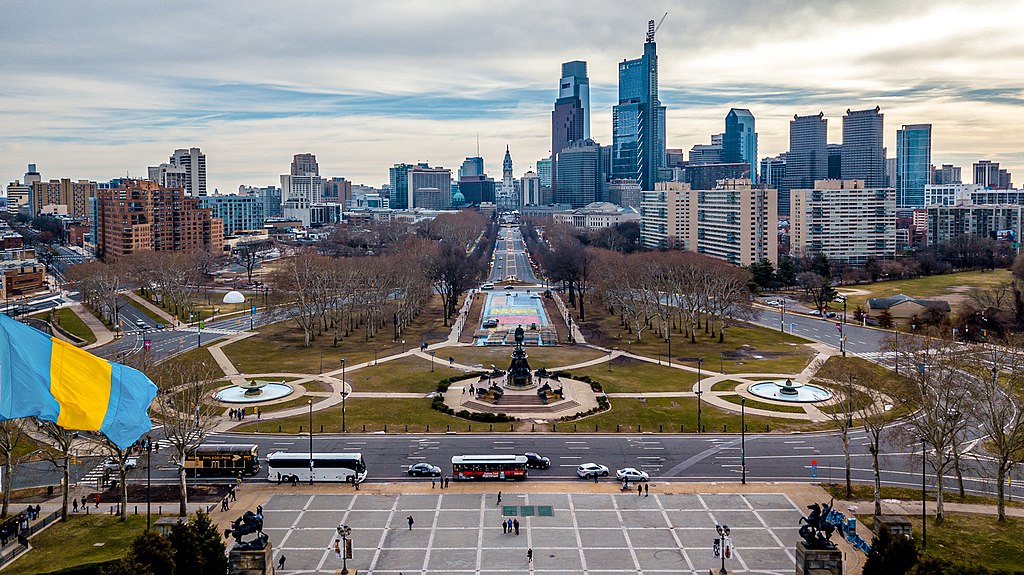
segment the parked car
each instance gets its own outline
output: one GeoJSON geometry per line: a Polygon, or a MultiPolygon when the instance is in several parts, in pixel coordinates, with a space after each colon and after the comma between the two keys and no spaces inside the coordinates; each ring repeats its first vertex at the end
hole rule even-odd
{"type": "Polygon", "coordinates": [[[593,478],[597,476],[607,477],[609,474],[609,470],[606,466],[594,463],[584,463],[577,468],[577,475],[582,478],[593,478]]]}
{"type": "Polygon", "coordinates": [[[808,314],[812,316],[820,316],[821,314],[821,312],[819,310],[815,309],[808,312],[808,314]]]}
{"type": "Polygon", "coordinates": [[[494,284],[490,282],[488,282],[481,285],[481,289],[484,290],[490,290],[494,288],[494,284]]]}
{"type": "Polygon", "coordinates": [[[548,469],[551,464],[550,459],[533,452],[528,452],[523,455],[527,458],[527,467],[539,469],[548,469]]]}
{"type": "Polygon", "coordinates": [[[419,476],[417,477],[430,476],[437,477],[441,475],[441,469],[438,467],[425,462],[421,462],[409,466],[408,473],[411,476],[419,476]]]}
{"type": "MultiPolygon", "coordinates": [[[[117,473],[119,469],[119,465],[118,461],[112,458],[106,458],[103,463],[103,467],[104,471],[117,473]]],[[[134,457],[129,457],[125,462],[125,466],[126,470],[131,470],[136,468],[138,463],[138,459],[134,457]]]]}
{"type": "Polygon", "coordinates": [[[835,312],[830,311],[825,313],[825,317],[830,319],[839,317],[837,316],[839,315],[835,312]]]}
{"type": "Polygon", "coordinates": [[[489,319],[485,321],[484,321],[482,325],[483,328],[495,328],[497,327],[499,323],[497,319],[489,319]]]}
{"type": "Polygon", "coordinates": [[[625,480],[637,482],[638,481],[643,482],[648,481],[649,477],[648,473],[628,466],[627,468],[623,468],[616,471],[616,477],[620,480],[625,480]]]}

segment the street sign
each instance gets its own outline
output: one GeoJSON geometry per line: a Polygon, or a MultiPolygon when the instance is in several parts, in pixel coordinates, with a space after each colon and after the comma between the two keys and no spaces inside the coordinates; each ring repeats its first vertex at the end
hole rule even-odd
{"type": "Polygon", "coordinates": [[[812,460],[811,465],[811,470],[812,470],[811,475],[812,479],[817,477],[817,462],[816,460],[812,460]]]}
{"type": "Polygon", "coordinates": [[[716,538],[713,542],[713,557],[719,560],[722,556],[721,539],[716,538]]]}
{"type": "Polygon", "coordinates": [[[256,305],[252,305],[251,308],[251,314],[255,314],[256,312],[256,305]]]}
{"type": "Polygon", "coordinates": [[[345,559],[353,559],[353,543],[352,539],[345,539],[345,559]]]}
{"type": "Polygon", "coordinates": [[[144,349],[148,351],[152,348],[152,344],[151,340],[147,339],[143,341],[143,345],[144,349]]]}
{"type": "Polygon", "coordinates": [[[731,537],[725,537],[724,540],[725,540],[724,553],[725,559],[729,559],[733,558],[733,543],[731,537]]]}

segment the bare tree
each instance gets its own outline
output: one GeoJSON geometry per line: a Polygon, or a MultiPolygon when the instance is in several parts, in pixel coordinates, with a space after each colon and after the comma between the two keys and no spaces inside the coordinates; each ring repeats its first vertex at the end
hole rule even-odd
{"type": "Polygon", "coordinates": [[[131,453],[130,449],[123,449],[116,445],[108,438],[100,434],[94,436],[90,436],[90,440],[100,446],[102,450],[108,454],[109,458],[117,467],[118,506],[120,521],[127,521],[127,477],[129,470],[128,463],[131,453]]]}
{"type": "Polygon", "coordinates": [[[823,411],[829,418],[833,426],[838,432],[843,445],[845,474],[845,495],[848,500],[853,496],[851,474],[852,470],[850,450],[850,437],[853,428],[854,406],[857,396],[857,387],[858,375],[853,363],[844,358],[832,357],[817,373],[817,377],[830,383],[830,390],[833,394],[833,405],[823,411]]]}
{"type": "Polygon", "coordinates": [[[438,243],[436,250],[425,258],[423,265],[423,269],[426,276],[433,285],[436,292],[441,296],[444,313],[444,325],[448,325],[449,318],[456,313],[457,302],[461,295],[470,289],[479,276],[479,268],[476,262],[468,258],[464,248],[450,241],[443,241],[438,243]]]}
{"type": "Polygon", "coordinates": [[[219,418],[219,408],[210,400],[208,384],[216,376],[212,363],[207,361],[185,362],[171,360],[154,368],[153,378],[159,385],[158,400],[154,403],[166,437],[174,451],[178,472],[180,494],[179,505],[179,516],[187,516],[187,490],[185,461],[187,455],[202,443],[219,418]]]}
{"type": "Polygon", "coordinates": [[[70,431],[52,422],[41,420],[36,420],[37,427],[46,437],[48,443],[45,453],[45,458],[62,471],[61,488],[62,503],[61,508],[61,521],[67,521],[69,499],[70,461],[73,453],[74,443],[78,436],[78,433],[70,431]]]}
{"type": "Polygon", "coordinates": [[[240,264],[245,268],[247,276],[247,283],[252,285],[254,271],[265,253],[270,250],[273,245],[271,241],[255,241],[240,244],[233,249],[233,253],[240,264]]]}
{"type": "Polygon", "coordinates": [[[8,516],[11,493],[11,487],[20,458],[16,455],[18,446],[23,437],[23,421],[19,419],[0,421],[0,456],[3,460],[3,490],[2,509],[0,509],[0,517],[8,516]]]}

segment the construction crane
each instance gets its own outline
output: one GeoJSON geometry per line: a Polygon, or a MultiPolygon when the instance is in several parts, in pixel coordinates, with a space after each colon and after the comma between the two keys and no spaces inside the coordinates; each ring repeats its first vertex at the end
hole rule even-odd
{"type": "Polygon", "coordinates": [[[668,12],[665,13],[655,26],[655,20],[649,20],[648,25],[648,31],[646,37],[646,42],[649,43],[654,41],[655,35],[660,28],[664,21],[667,16],[668,12]]]}

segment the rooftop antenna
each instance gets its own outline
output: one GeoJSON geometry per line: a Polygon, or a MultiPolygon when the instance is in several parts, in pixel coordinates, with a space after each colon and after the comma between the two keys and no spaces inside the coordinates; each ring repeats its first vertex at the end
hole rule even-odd
{"type": "Polygon", "coordinates": [[[646,42],[649,43],[654,42],[655,34],[660,28],[664,21],[667,16],[668,12],[665,13],[657,24],[656,26],[653,19],[648,21],[648,31],[646,37],[646,42]]]}
{"type": "Polygon", "coordinates": [[[477,157],[481,156],[480,155],[479,148],[479,132],[477,132],[476,137],[476,145],[477,157]]]}

